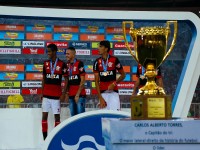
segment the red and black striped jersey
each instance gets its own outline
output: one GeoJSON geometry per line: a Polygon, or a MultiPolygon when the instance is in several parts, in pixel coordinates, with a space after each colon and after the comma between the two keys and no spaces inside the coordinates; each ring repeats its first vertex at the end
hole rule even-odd
{"type": "MultiPolygon", "coordinates": [[[[68,80],[69,92],[69,96],[71,97],[75,96],[79,88],[79,87],[81,80],[81,76],[85,76],[85,74],[84,63],[82,61],[75,59],[74,63],[67,62],[67,66],[68,70],[67,69],[68,76],[68,80]]],[[[86,94],[85,88],[83,88],[80,94],[80,96],[85,96],[86,94]]]]}
{"type": "MultiPolygon", "coordinates": [[[[107,64],[107,69],[105,72],[103,65],[105,65],[106,61],[101,57],[97,58],[95,62],[94,63],[93,68],[93,72],[95,73],[99,73],[100,81],[100,91],[103,92],[107,90],[109,85],[115,81],[116,81],[116,76],[117,70],[119,71],[123,68],[118,58],[114,56],[109,55],[108,61],[107,64]],[[104,63],[101,62],[104,61],[104,63]],[[105,73],[106,72],[108,73],[105,73]]],[[[116,91],[118,91],[118,89],[116,85],[114,89],[116,91]]]]}
{"type": "MultiPolygon", "coordinates": [[[[62,60],[58,59],[55,69],[53,77],[51,75],[51,69],[50,60],[44,61],[43,68],[44,84],[43,93],[43,97],[51,98],[53,99],[57,99],[61,96],[62,92],[61,86],[62,78],[63,76],[67,76],[67,69],[66,65],[62,60]]],[[[55,62],[53,60],[52,65],[53,67],[55,63],[55,62]]]]}

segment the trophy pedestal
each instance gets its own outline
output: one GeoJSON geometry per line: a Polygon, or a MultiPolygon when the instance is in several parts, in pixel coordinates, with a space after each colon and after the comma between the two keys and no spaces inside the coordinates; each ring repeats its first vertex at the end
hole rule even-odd
{"type": "Polygon", "coordinates": [[[131,119],[134,120],[160,120],[171,119],[172,117],[171,103],[172,99],[170,95],[154,95],[156,96],[148,95],[142,95],[140,96],[132,96],[130,100],[131,102],[131,119]]]}

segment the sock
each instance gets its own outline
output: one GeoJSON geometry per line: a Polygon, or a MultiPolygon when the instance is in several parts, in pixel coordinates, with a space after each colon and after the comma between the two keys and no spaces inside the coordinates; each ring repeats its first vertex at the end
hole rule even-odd
{"type": "Polygon", "coordinates": [[[55,121],[55,126],[54,124],[55,127],[60,124],[60,121],[55,121]]]}
{"type": "Polygon", "coordinates": [[[44,141],[46,139],[47,135],[48,128],[48,124],[47,120],[42,120],[42,129],[44,141]]]}

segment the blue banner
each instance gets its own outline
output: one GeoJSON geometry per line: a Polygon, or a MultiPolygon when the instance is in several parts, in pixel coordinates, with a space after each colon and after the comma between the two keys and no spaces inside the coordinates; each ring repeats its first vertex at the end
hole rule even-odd
{"type": "Polygon", "coordinates": [[[90,81],[86,81],[85,84],[84,84],[86,88],[91,88],[91,82],[90,81]]]}
{"type": "Polygon", "coordinates": [[[80,32],[83,33],[104,33],[105,32],[104,27],[92,26],[81,26],[80,28],[80,32]]]}
{"type": "Polygon", "coordinates": [[[65,55],[66,51],[66,49],[58,48],[57,55],[65,55]]]}
{"type": "MultiPolygon", "coordinates": [[[[106,35],[106,40],[112,41],[115,42],[120,42],[124,41],[124,36],[121,34],[115,35],[117,34],[113,35],[106,35]]],[[[132,41],[131,40],[130,35],[127,35],[126,37],[128,42],[132,41]]]]}
{"type": "Polygon", "coordinates": [[[5,39],[3,40],[8,39],[10,40],[11,39],[23,40],[24,38],[24,33],[20,33],[19,31],[19,33],[15,32],[0,32],[0,39],[5,39]]]}
{"type": "Polygon", "coordinates": [[[26,31],[31,31],[32,32],[36,31],[47,32],[52,32],[52,27],[48,25],[49,26],[43,25],[30,25],[26,26],[26,31]]]}
{"type": "Polygon", "coordinates": [[[85,72],[88,73],[93,73],[93,65],[85,65],[85,72]]]}
{"type": "Polygon", "coordinates": [[[79,34],[64,34],[56,33],[56,35],[55,33],[53,37],[54,39],[55,40],[70,40],[75,41],[79,40],[79,34]]]}
{"type": "Polygon", "coordinates": [[[137,72],[137,66],[133,66],[132,69],[132,73],[136,74],[137,72]]]}
{"type": "Polygon", "coordinates": [[[31,72],[42,72],[43,70],[43,65],[36,65],[32,64],[34,65],[26,65],[26,71],[31,72]]]}
{"type": "Polygon", "coordinates": [[[91,43],[89,42],[69,42],[69,46],[71,47],[75,47],[76,49],[80,49],[85,48],[90,49],[91,47],[91,43]]]}
{"type": "Polygon", "coordinates": [[[126,74],[125,79],[122,81],[130,81],[130,74],[126,74]]]}
{"type": "Polygon", "coordinates": [[[24,73],[0,73],[0,80],[24,80],[24,73]]]}

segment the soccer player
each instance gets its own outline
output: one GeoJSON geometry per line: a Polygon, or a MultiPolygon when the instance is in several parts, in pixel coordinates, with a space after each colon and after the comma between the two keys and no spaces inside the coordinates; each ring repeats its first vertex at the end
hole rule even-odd
{"type": "Polygon", "coordinates": [[[44,140],[47,136],[48,126],[48,122],[47,120],[48,116],[48,112],[49,112],[51,108],[55,118],[55,126],[57,126],[60,122],[60,101],[64,101],[66,91],[63,91],[62,93],[61,84],[62,78],[64,75],[65,81],[65,85],[64,89],[66,89],[67,83],[67,70],[66,65],[63,61],[58,58],[56,54],[57,50],[58,50],[56,45],[54,44],[49,44],[47,47],[47,52],[49,60],[44,61],[43,68],[43,73],[42,88],[43,92],[42,93],[42,112],[43,110],[42,117],[42,129],[44,140]]]}
{"type": "Polygon", "coordinates": [[[119,97],[117,84],[125,78],[125,73],[121,64],[118,58],[113,56],[109,55],[110,47],[110,42],[106,40],[99,42],[99,55],[100,53],[101,57],[97,58],[93,66],[93,70],[95,77],[95,83],[101,109],[104,108],[104,109],[113,110],[120,110],[120,101],[119,97]],[[118,71],[120,75],[116,80],[116,75],[117,71],[118,71]]]}
{"type": "Polygon", "coordinates": [[[68,60],[67,64],[68,72],[68,84],[66,100],[69,101],[69,105],[71,116],[72,116],[85,112],[85,111],[86,92],[84,86],[85,80],[85,76],[84,63],[76,58],[75,59],[76,53],[75,48],[73,47],[69,47],[66,51],[66,59],[68,60]]]}

